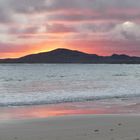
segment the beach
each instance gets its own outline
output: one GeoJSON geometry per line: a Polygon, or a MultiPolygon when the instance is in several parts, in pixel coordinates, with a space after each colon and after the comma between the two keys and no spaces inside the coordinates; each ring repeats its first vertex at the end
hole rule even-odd
{"type": "Polygon", "coordinates": [[[50,117],[46,119],[33,119],[23,120],[5,121],[1,121],[0,124],[0,139],[3,140],[139,140],[140,138],[140,115],[78,115],[76,116],[68,116],[54,117],[50,117]]]}
{"type": "Polygon", "coordinates": [[[140,65],[109,65],[105,64],[101,65],[80,64],[74,65],[76,64],[67,65],[69,64],[29,64],[4,64],[0,66],[0,140],[140,140],[139,130],[140,131],[140,92],[139,94],[140,88],[139,84],[140,80],[140,65]]]}
{"type": "Polygon", "coordinates": [[[0,93],[0,140],[140,140],[140,0],[0,0],[0,93]]]}

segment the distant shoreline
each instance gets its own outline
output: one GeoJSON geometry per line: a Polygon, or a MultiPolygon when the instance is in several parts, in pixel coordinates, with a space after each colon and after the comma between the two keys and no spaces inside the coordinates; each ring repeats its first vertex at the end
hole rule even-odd
{"type": "Polygon", "coordinates": [[[58,49],[48,52],[41,53],[28,55],[23,57],[10,59],[0,59],[0,63],[30,63],[28,64],[37,63],[55,64],[140,64],[140,57],[133,56],[129,56],[124,54],[118,55],[120,54],[114,54],[110,56],[99,56],[95,54],[89,54],[82,52],[77,51],[75,50],[61,49],[58,49]]]}
{"type": "Polygon", "coordinates": [[[124,65],[122,64],[126,65],[124,64],[128,65],[132,65],[130,64],[135,65],[139,65],[140,63],[45,63],[41,62],[43,63],[39,63],[33,62],[35,63],[23,62],[0,62],[0,64],[114,64],[115,65],[120,64],[124,65]]]}

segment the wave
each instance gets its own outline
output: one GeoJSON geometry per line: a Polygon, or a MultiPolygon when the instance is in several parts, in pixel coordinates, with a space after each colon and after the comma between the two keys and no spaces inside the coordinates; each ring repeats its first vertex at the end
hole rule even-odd
{"type": "Polygon", "coordinates": [[[132,94],[134,95],[130,94],[132,95],[128,94],[124,94],[126,95],[109,96],[111,95],[101,96],[96,96],[92,97],[94,96],[86,97],[75,97],[67,98],[67,97],[60,99],[45,100],[41,100],[31,101],[33,100],[23,101],[18,102],[10,101],[12,102],[8,101],[10,102],[0,102],[0,107],[9,107],[12,106],[10,107],[14,106],[12,107],[16,106],[14,107],[18,106],[24,106],[39,105],[55,104],[65,103],[80,102],[93,101],[104,100],[109,99],[110,101],[114,99],[119,99],[121,100],[135,98],[140,97],[140,94],[132,94]]]}
{"type": "Polygon", "coordinates": [[[23,65],[18,64],[6,65],[0,65],[0,106],[16,106],[35,105],[50,104],[54,104],[70,102],[79,102],[90,101],[119,98],[119,99],[135,97],[140,97],[140,85],[139,87],[140,79],[140,65],[111,65],[107,64],[101,65],[95,65],[97,64],[91,65],[74,64],[68,65],[62,64],[58,65],[46,64],[38,64],[34,65],[22,64],[23,65]]]}

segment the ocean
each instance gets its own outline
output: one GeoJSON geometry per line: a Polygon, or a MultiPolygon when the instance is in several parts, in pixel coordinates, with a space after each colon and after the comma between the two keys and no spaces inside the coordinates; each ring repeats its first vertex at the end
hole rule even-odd
{"type": "Polygon", "coordinates": [[[74,102],[99,101],[107,99],[110,101],[114,99],[120,99],[125,101],[125,99],[132,99],[140,97],[140,65],[115,64],[0,64],[0,107],[7,106],[24,106],[33,105],[54,104],[70,102],[74,102]]]}
{"type": "MultiPolygon", "coordinates": [[[[134,112],[140,113],[138,106],[140,102],[140,65],[114,64],[0,64],[0,107],[3,111],[3,107],[9,107],[7,108],[16,107],[25,107],[25,108],[30,106],[35,107],[43,105],[53,105],[61,107],[66,105],[67,106],[82,110],[88,108],[92,109],[98,107],[102,108],[106,107],[106,110],[115,106],[116,111],[117,113],[116,105],[120,107],[118,108],[123,108],[123,110],[117,112],[134,112]],[[127,105],[127,109],[123,107],[127,105]]],[[[112,112],[115,112],[114,108],[112,112]]]]}

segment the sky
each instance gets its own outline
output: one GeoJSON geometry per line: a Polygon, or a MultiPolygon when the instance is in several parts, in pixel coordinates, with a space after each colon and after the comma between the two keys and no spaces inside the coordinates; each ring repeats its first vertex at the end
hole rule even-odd
{"type": "Polygon", "coordinates": [[[115,53],[120,54],[127,54],[133,56],[140,56],[140,0],[0,0],[0,58],[14,58],[23,56],[29,54],[49,51],[58,48],[66,48],[74,50],[77,50],[89,53],[101,55],[111,55],[115,53]]]}

